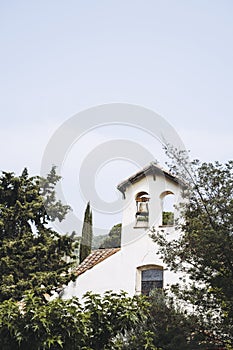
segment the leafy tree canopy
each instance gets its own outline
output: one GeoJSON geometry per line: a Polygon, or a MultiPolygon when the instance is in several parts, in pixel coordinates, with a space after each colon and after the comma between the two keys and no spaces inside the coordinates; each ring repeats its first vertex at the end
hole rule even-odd
{"type": "Polygon", "coordinates": [[[93,235],[92,245],[92,249],[95,250],[95,249],[99,249],[99,248],[104,240],[108,237],[108,234],[103,234],[105,235],[93,235]]]}
{"type": "Polygon", "coordinates": [[[100,248],[116,248],[120,247],[121,243],[121,236],[122,224],[120,223],[115,225],[111,228],[111,229],[108,235],[102,243],[101,242],[100,248]]]}
{"type": "Polygon", "coordinates": [[[144,320],[148,302],[142,297],[136,297],[130,298],[123,292],[118,294],[107,291],[103,297],[97,294],[87,293],[83,298],[82,305],[77,298],[68,300],[56,299],[46,304],[41,304],[40,298],[30,293],[26,295],[23,303],[19,303],[8,300],[0,304],[0,348],[3,350],[31,350],[32,348],[36,350],[56,350],[60,349],[73,350],[106,350],[121,349],[117,344],[117,339],[129,332],[140,322],[144,320]]]}
{"type": "Polygon", "coordinates": [[[0,292],[0,301],[11,298],[20,300],[24,294],[26,290],[33,289],[36,294],[40,294],[49,293],[68,281],[68,266],[63,259],[64,255],[71,255],[71,240],[66,236],[61,236],[54,231],[49,226],[49,222],[57,220],[63,220],[69,208],[56,200],[55,191],[55,187],[60,178],[56,173],[55,168],[53,168],[46,178],[35,176],[30,177],[26,168],[19,177],[12,173],[3,172],[0,178],[0,292]]]}
{"type": "Polygon", "coordinates": [[[175,271],[183,271],[189,278],[189,287],[174,286],[174,290],[179,297],[192,304],[195,311],[212,326],[211,332],[225,344],[232,343],[233,325],[233,212],[233,160],[221,165],[219,162],[211,163],[201,163],[197,161],[189,163],[185,155],[168,149],[173,161],[171,169],[175,175],[182,179],[186,185],[183,190],[184,201],[180,206],[181,217],[176,226],[182,233],[179,239],[168,241],[165,235],[160,232],[155,232],[153,238],[160,246],[160,252],[167,264],[175,271]]]}
{"type": "Polygon", "coordinates": [[[122,350],[139,350],[143,349],[172,350],[177,349],[182,350],[209,349],[213,349],[213,345],[201,328],[197,316],[189,315],[174,302],[173,298],[168,296],[164,291],[156,289],[152,291],[148,299],[149,304],[147,309],[146,318],[141,323],[137,324],[135,329],[127,334],[127,337],[122,338],[122,350]]]}

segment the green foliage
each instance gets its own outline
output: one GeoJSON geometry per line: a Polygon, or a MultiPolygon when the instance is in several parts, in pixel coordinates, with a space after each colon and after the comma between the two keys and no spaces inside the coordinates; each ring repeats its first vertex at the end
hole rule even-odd
{"type": "Polygon", "coordinates": [[[233,160],[223,165],[217,162],[201,164],[198,160],[190,164],[184,156],[172,151],[174,162],[172,171],[187,184],[183,190],[184,202],[180,205],[181,219],[176,225],[182,230],[181,238],[169,242],[162,233],[155,233],[153,237],[160,246],[160,252],[167,264],[175,271],[181,270],[190,277],[189,288],[172,287],[178,297],[193,305],[196,314],[200,314],[200,319],[206,322],[206,328],[216,341],[225,344],[233,341],[233,257],[233,160]]]}
{"type": "Polygon", "coordinates": [[[93,236],[92,223],[92,213],[90,207],[90,202],[88,202],[87,206],[85,211],[84,220],[82,231],[82,235],[80,247],[80,263],[91,253],[92,241],[93,236]]]}
{"type": "Polygon", "coordinates": [[[115,224],[111,229],[108,235],[105,240],[101,243],[100,248],[116,248],[120,247],[121,243],[121,236],[122,224],[115,224]]]}
{"type": "Polygon", "coordinates": [[[3,350],[31,350],[32,348],[36,350],[45,350],[49,349],[54,350],[62,349],[71,350],[89,350],[116,349],[117,338],[131,331],[138,323],[143,321],[144,317],[143,314],[148,306],[144,298],[128,298],[124,292],[118,294],[107,292],[103,297],[89,293],[84,296],[84,303],[80,304],[77,298],[66,300],[56,299],[48,303],[41,304],[41,300],[33,294],[27,294],[22,303],[14,302],[10,300],[3,302],[0,306],[0,348],[3,350]]]}
{"type": "Polygon", "coordinates": [[[103,235],[93,235],[92,245],[92,249],[95,250],[95,249],[99,249],[99,248],[104,240],[108,237],[107,233],[105,236],[105,234],[103,235]]]}
{"type": "Polygon", "coordinates": [[[84,338],[87,331],[85,323],[86,315],[83,314],[78,300],[74,299],[66,301],[59,299],[54,300],[48,303],[41,303],[41,299],[32,294],[27,294],[22,303],[13,302],[10,300],[3,302],[0,307],[0,348],[3,350],[12,350],[16,349],[29,350],[33,349],[37,350],[42,349],[62,349],[64,343],[67,349],[76,349],[75,344],[81,345],[77,349],[81,349],[85,347],[84,338]]]}
{"type": "Polygon", "coordinates": [[[0,301],[12,298],[20,301],[26,290],[32,289],[38,294],[50,293],[52,289],[56,289],[68,280],[68,266],[63,260],[64,255],[71,255],[71,244],[70,239],[66,236],[60,236],[49,227],[48,223],[57,219],[61,221],[65,216],[69,208],[68,206],[63,206],[60,201],[57,201],[55,195],[55,187],[60,178],[56,174],[54,167],[45,179],[37,176],[29,177],[26,168],[21,175],[17,177],[12,173],[3,172],[0,178],[0,291],[0,301]]]}
{"type": "Polygon", "coordinates": [[[136,329],[128,334],[127,339],[123,341],[123,350],[139,350],[143,349],[172,350],[176,349],[183,350],[206,349],[208,345],[204,340],[205,340],[198,328],[197,330],[196,323],[197,319],[193,316],[189,316],[183,311],[178,308],[171,297],[166,296],[166,294],[159,290],[154,290],[148,298],[149,306],[147,309],[147,317],[143,322],[137,325],[136,329]]]}
{"type": "Polygon", "coordinates": [[[162,216],[162,221],[163,225],[174,225],[174,213],[172,212],[168,212],[164,211],[162,214],[163,218],[162,216]]]}
{"type": "Polygon", "coordinates": [[[90,293],[86,293],[85,310],[89,313],[92,331],[91,338],[89,342],[90,349],[114,349],[114,345],[116,341],[117,336],[124,335],[135,327],[138,323],[144,321],[146,309],[149,306],[144,297],[128,297],[125,292],[118,293],[106,292],[103,298],[98,295],[94,295],[90,293]]]}

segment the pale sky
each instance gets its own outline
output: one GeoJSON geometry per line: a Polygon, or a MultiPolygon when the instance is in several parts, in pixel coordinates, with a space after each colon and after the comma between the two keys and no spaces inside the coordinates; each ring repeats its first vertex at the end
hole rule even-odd
{"type": "MultiPolygon", "coordinates": [[[[225,0],[159,0],[129,0],[43,1],[23,1],[0,1],[0,46],[1,50],[0,63],[1,129],[0,133],[1,151],[1,169],[18,173],[26,166],[31,174],[40,174],[42,156],[46,146],[53,134],[61,124],[78,112],[94,106],[114,102],[129,103],[149,108],[163,117],[176,131],[193,157],[205,161],[226,161],[232,158],[233,139],[232,135],[233,115],[233,2],[225,0]]],[[[76,158],[81,157],[78,150],[82,149],[82,159],[88,156],[89,151],[98,145],[108,140],[122,138],[131,140],[151,150],[154,149],[152,140],[142,132],[120,128],[114,130],[106,127],[99,131],[90,133],[83,142],[75,144],[68,155],[64,165],[63,178],[65,196],[78,217],[82,218],[86,201],[90,199],[80,196],[77,184],[78,167],[74,165],[76,158]]],[[[109,201],[116,195],[115,185],[137,169],[135,164],[115,160],[109,165],[100,164],[100,171],[95,175],[96,191],[104,200],[109,201]]],[[[120,216],[105,218],[96,212],[95,219],[97,230],[102,227],[108,229],[111,225],[120,221],[120,216]]],[[[162,163],[163,154],[157,149],[154,157],[162,163]]],[[[72,227],[67,230],[79,229],[72,227]]]]}

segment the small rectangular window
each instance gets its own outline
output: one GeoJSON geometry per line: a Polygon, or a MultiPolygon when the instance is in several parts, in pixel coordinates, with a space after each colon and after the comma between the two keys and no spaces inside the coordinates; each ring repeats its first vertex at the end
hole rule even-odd
{"type": "Polygon", "coordinates": [[[149,270],[144,270],[142,271],[141,280],[141,290],[142,294],[147,295],[149,295],[150,291],[157,288],[163,288],[163,270],[155,269],[147,269],[149,270]]]}

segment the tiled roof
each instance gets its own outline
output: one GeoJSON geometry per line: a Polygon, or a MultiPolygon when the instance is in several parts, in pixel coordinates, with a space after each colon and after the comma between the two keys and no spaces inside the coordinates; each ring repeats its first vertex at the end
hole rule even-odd
{"type": "Polygon", "coordinates": [[[117,187],[117,189],[123,193],[123,195],[127,187],[143,178],[150,174],[154,176],[155,178],[156,174],[164,174],[164,176],[177,183],[182,184],[181,180],[180,180],[169,172],[161,167],[161,166],[154,162],[151,162],[151,163],[138,172],[131,176],[127,179],[120,183],[117,187]]]}
{"type": "Polygon", "coordinates": [[[102,261],[106,259],[120,250],[120,248],[108,248],[106,249],[101,249],[93,250],[77,268],[76,267],[75,274],[78,276],[82,274],[96,265],[102,261]]]}

